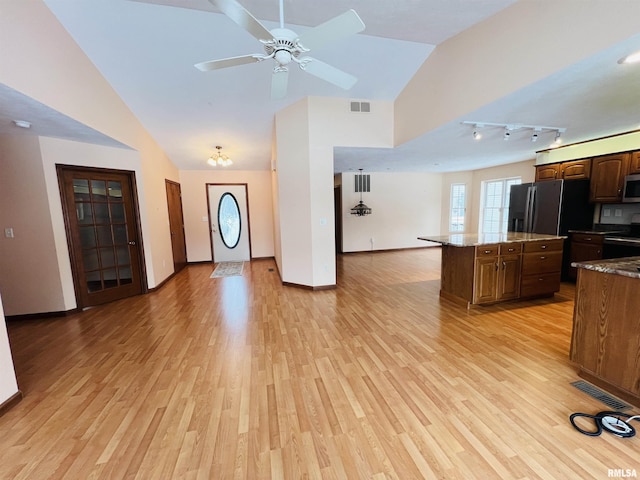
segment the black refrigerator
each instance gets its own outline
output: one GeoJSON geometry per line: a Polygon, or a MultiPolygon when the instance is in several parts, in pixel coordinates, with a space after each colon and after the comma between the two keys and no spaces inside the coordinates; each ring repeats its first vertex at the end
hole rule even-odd
{"type": "MultiPolygon", "coordinates": [[[[593,228],[594,205],[589,203],[589,179],[579,180],[556,180],[522,184],[511,186],[508,221],[508,231],[525,232],[566,236],[570,230],[589,230],[593,228]]],[[[563,277],[566,278],[569,266],[569,243],[566,239],[563,258],[563,277]]]]}

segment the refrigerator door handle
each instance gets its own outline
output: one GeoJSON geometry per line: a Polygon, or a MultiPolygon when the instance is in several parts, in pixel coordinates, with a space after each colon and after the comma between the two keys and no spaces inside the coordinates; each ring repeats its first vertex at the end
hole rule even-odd
{"type": "Polygon", "coordinates": [[[532,187],[528,187],[527,190],[524,219],[523,232],[530,232],[530,219],[532,195],[532,187]]]}
{"type": "Polygon", "coordinates": [[[534,230],[534,226],[536,225],[537,215],[537,188],[535,185],[531,187],[531,199],[529,209],[530,209],[529,214],[529,226],[527,231],[531,234],[534,230]]]}

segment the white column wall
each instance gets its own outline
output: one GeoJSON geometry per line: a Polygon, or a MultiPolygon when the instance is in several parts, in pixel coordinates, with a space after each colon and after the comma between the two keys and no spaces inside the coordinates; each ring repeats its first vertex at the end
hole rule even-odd
{"type": "Polygon", "coordinates": [[[0,405],[9,399],[18,392],[18,388],[15,373],[6,326],[1,295],[0,297],[0,405]]]}
{"type": "Polygon", "coordinates": [[[371,114],[355,114],[350,111],[350,99],[309,97],[276,114],[277,153],[276,157],[278,217],[279,221],[276,226],[281,244],[276,256],[283,281],[313,287],[331,286],[336,284],[333,197],[333,146],[373,147],[393,147],[393,104],[389,102],[371,102],[371,114]]]}

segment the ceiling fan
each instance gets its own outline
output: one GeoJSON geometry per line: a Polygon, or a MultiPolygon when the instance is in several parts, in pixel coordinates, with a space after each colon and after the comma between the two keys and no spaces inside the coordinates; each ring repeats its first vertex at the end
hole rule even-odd
{"type": "Polygon", "coordinates": [[[299,36],[291,30],[284,28],[283,0],[280,0],[280,27],[269,31],[241,5],[235,0],[208,0],[236,23],[245,29],[263,44],[265,54],[252,54],[198,63],[194,66],[201,71],[207,71],[262,61],[268,59],[274,59],[275,65],[273,69],[271,89],[271,99],[279,99],[286,95],[288,80],[289,64],[295,63],[304,71],[346,90],[350,89],[356,82],[358,78],[314,58],[300,55],[331,42],[364,30],[365,25],[354,10],[349,10],[299,36]]]}

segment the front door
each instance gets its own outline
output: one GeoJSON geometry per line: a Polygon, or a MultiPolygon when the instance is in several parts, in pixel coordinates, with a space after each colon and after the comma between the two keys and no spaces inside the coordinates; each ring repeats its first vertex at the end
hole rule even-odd
{"type": "Polygon", "coordinates": [[[60,187],[78,307],[85,307],[104,303],[143,293],[143,271],[136,198],[134,189],[135,179],[133,172],[104,169],[65,166],[57,165],[60,187]]]}
{"type": "Polygon", "coordinates": [[[248,216],[247,184],[207,184],[207,190],[212,248],[212,258],[215,263],[233,261],[249,261],[251,256],[250,247],[250,234],[248,216]]]}
{"type": "Polygon", "coordinates": [[[168,206],[169,221],[174,269],[176,273],[186,266],[187,261],[185,236],[184,231],[184,226],[180,184],[169,180],[165,180],[168,206]]]}

